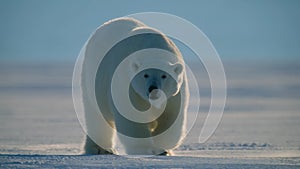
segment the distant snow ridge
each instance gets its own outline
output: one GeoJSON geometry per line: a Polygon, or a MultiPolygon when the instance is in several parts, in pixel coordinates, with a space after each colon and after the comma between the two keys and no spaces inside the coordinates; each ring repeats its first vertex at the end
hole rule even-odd
{"type": "Polygon", "coordinates": [[[176,149],[178,150],[252,150],[265,149],[269,149],[273,147],[271,144],[267,143],[235,143],[229,142],[231,143],[218,143],[206,144],[194,143],[181,145],[181,146],[176,149]]]}

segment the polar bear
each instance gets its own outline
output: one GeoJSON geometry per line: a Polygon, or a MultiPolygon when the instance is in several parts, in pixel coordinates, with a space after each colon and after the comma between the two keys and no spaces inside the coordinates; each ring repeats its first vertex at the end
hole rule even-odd
{"type": "Polygon", "coordinates": [[[147,155],[170,155],[172,150],[180,144],[185,134],[186,116],[189,95],[188,84],[183,57],[174,43],[166,36],[161,32],[145,25],[139,21],[131,18],[119,18],[108,22],[101,26],[96,31],[87,42],[84,50],[85,60],[82,65],[81,84],[82,100],[84,107],[86,130],[87,134],[84,145],[84,154],[118,154],[114,149],[115,137],[118,137],[124,147],[127,154],[138,155],[138,154],[147,155]],[[101,56],[104,56],[99,64],[96,73],[94,81],[89,79],[90,75],[87,69],[95,62],[89,61],[101,56]],[[123,69],[119,73],[116,71],[121,65],[125,65],[123,69]],[[118,107],[116,100],[119,100],[122,108],[118,107]],[[95,86],[93,91],[90,86],[95,86]],[[126,87],[126,81],[128,81],[128,87],[126,87]],[[141,121],[136,120],[139,116],[141,121]],[[89,94],[95,96],[90,98],[89,94]]]}

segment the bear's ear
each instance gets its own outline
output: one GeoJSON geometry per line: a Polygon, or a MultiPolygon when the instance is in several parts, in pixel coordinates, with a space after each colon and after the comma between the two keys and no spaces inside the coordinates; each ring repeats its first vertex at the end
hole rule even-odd
{"type": "Polygon", "coordinates": [[[179,63],[175,63],[177,64],[174,64],[174,70],[173,68],[174,72],[178,75],[181,74],[183,70],[183,66],[179,63]]]}
{"type": "Polygon", "coordinates": [[[138,61],[134,61],[132,62],[131,63],[130,68],[133,73],[136,73],[139,69],[141,65],[140,64],[138,61]]]}

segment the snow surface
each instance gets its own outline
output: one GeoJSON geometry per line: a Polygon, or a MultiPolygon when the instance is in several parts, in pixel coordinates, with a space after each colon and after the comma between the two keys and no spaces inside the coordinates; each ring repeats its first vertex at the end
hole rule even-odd
{"type": "Polygon", "coordinates": [[[228,99],[221,123],[212,137],[204,145],[197,142],[210,102],[209,80],[205,71],[199,72],[197,79],[201,82],[200,91],[201,100],[200,111],[196,123],[181,146],[175,150],[175,156],[167,157],[163,156],[141,157],[136,158],[112,155],[79,155],[81,150],[81,144],[84,134],[74,112],[71,93],[72,64],[55,63],[39,64],[9,64],[0,63],[0,168],[91,168],[102,167],[139,168],[143,167],[160,168],[300,168],[300,162],[300,78],[300,65],[296,63],[254,63],[246,62],[234,63],[225,63],[228,87],[228,99]]]}
{"type": "Polygon", "coordinates": [[[111,167],[118,168],[252,168],[299,168],[299,159],[291,158],[222,158],[204,158],[181,156],[174,156],[170,157],[162,156],[156,156],[148,158],[128,158],[123,156],[109,155],[89,155],[80,156],[58,155],[0,155],[1,164],[0,165],[1,168],[113,168],[111,167]]]}

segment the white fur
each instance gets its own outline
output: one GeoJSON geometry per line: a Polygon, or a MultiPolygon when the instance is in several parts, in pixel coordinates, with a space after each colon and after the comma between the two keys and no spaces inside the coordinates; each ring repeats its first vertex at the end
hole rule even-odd
{"type": "MultiPolygon", "coordinates": [[[[95,33],[91,37],[87,43],[85,49],[86,60],[81,67],[86,70],[93,64],[95,64],[95,58],[103,55],[109,51],[111,47],[117,43],[120,37],[127,37],[146,32],[156,33],[161,35],[167,39],[164,45],[171,47],[175,52],[174,57],[155,57],[141,52],[142,57],[132,57],[129,61],[129,68],[127,72],[128,76],[120,77],[122,82],[127,80],[121,78],[130,78],[141,69],[153,65],[169,73],[176,82],[166,80],[161,83],[165,86],[160,90],[166,93],[157,100],[149,101],[153,104],[148,111],[149,115],[153,114],[157,114],[157,111],[163,111],[171,116],[175,116],[173,112],[180,112],[172,126],[160,134],[148,138],[131,138],[122,134],[117,134],[125,148],[127,154],[159,154],[172,149],[179,145],[182,140],[183,133],[185,132],[185,120],[189,95],[185,69],[182,57],[176,46],[165,36],[160,32],[147,26],[140,22],[129,18],[121,18],[110,21],[99,27],[95,33]],[[174,95],[178,94],[179,91],[181,95],[181,102],[178,102],[178,99],[174,99],[174,95]],[[175,109],[175,105],[181,105],[180,110],[175,109]],[[166,103],[168,106],[162,106],[166,103]]],[[[116,110],[112,107],[113,101],[105,94],[109,94],[111,90],[107,79],[112,75],[115,70],[110,69],[114,63],[109,63],[105,68],[107,75],[101,76],[101,84],[101,88],[108,92],[103,95],[107,100],[107,104],[102,105],[107,112],[100,112],[106,114],[109,119],[109,123],[100,115],[94,105],[97,105],[93,91],[89,87],[94,85],[94,81],[87,80],[87,76],[94,77],[99,77],[87,73],[90,71],[83,71],[82,76],[82,99],[84,107],[86,128],[88,134],[84,148],[86,154],[97,154],[114,153],[114,145],[115,129],[110,126],[118,126],[127,129],[126,123],[115,118],[115,114],[116,110]]],[[[142,93],[147,85],[137,80],[133,86],[129,86],[136,92],[131,101],[140,106],[145,104],[145,95],[142,93]]],[[[154,120],[146,128],[137,128],[132,131],[128,129],[131,133],[140,132],[145,132],[152,136],[154,131],[164,127],[165,121],[154,120]]],[[[126,46],[123,48],[130,48],[130,46],[126,46]]],[[[150,74],[154,72],[147,72],[150,74]]],[[[169,120],[167,118],[163,120],[169,120]]]]}

